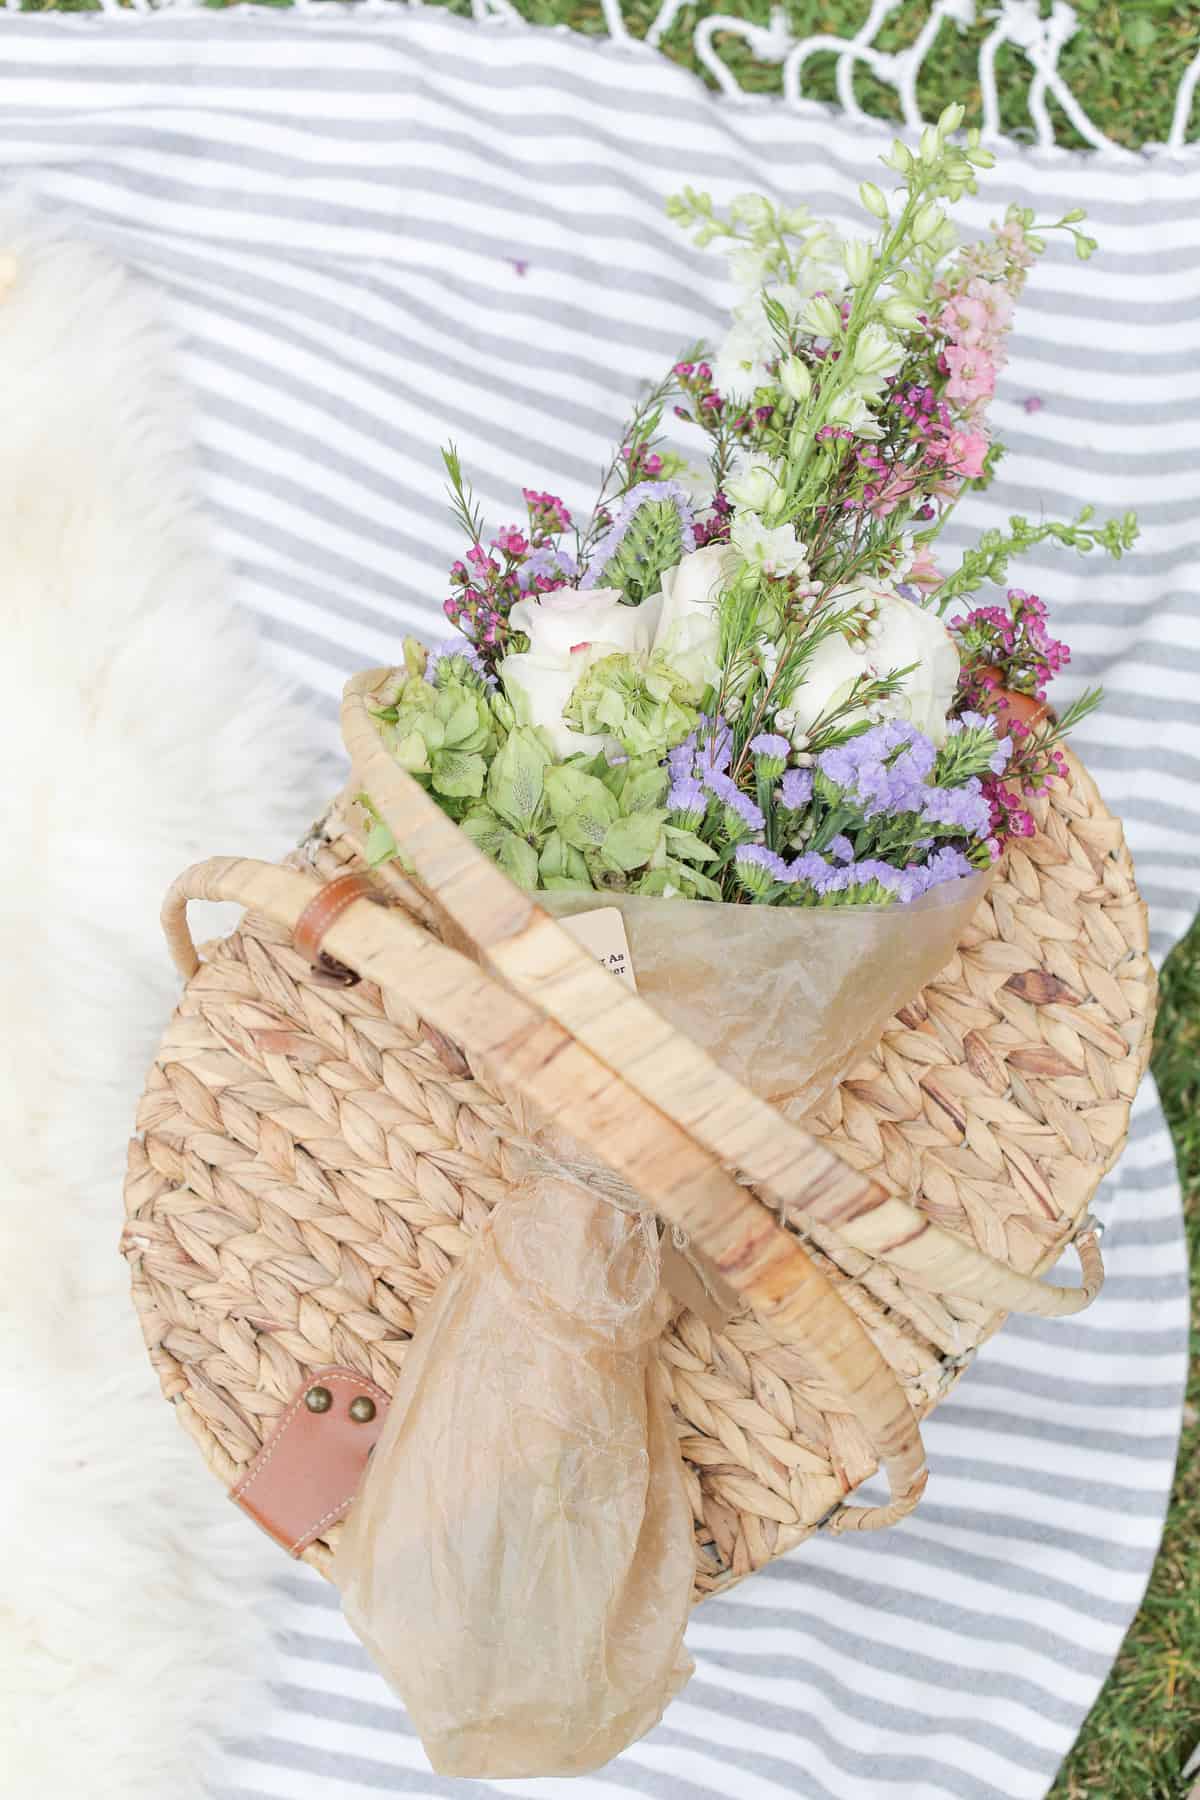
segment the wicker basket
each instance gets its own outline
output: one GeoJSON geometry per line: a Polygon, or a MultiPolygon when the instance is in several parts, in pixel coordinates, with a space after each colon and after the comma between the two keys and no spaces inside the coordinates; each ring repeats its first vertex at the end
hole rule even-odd
{"type": "MultiPolygon", "coordinates": [[[[802,1131],[753,1097],[602,968],[470,844],[384,750],[371,714],[381,670],[350,682],[342,717],[355,780],[286,867],[222,859],[188,870],[167,897],[164,926],[187,985],[151,1069],[129,1155],[124,1242],[145,1339],[165,1393],[217,1477],[232,1488],[305,1378],[332,1362],[362,1371],[390,1394],[423,1306],[510,1183],[530,1101],[618,1171],[717,1268],[745,1305],[720,1331],[681,1310],[661,1341],[696,1525],[697,1597],[729,1584],[824,1526],[836,1530],[887,1525],[913,1508],[926,1481],[919,1425],[1009,1310],[1059,1316],[1089,1303],[1103,1279],[1089,1199],[1124,1143],[1131,1101],[1147,1060],[1155,993],[1142,906],[1120,829],[1079,764],[1034,807],[1038,834],[1010,850],[953,961],[884,1031],[881,1041],[802,1131]],[[323,969],[292,942],[321,885],[363,865],[355,795],[365,791],[393,831],[414,877],[380,870],[388,906],[351,900],[327,928],[323,969]],[[190,898],[236,900],[248,909],[237,931],[196,958],[184,916],[190,898]],[[1079,1250],[1083,1286],[1059,1288],[1038,1279],[1070,1242],[1079,1250]],[[847,1506],[845,1496],[879,1466],[891,1484],[886,1507],[847,1506]],[[362,979],[330,986],[329,957],[362,979]],[[473,943],[478,964],[446,945],[473,943]]],[[[303,1552],[328,1575],[337,1526],[303,1552]]]]}

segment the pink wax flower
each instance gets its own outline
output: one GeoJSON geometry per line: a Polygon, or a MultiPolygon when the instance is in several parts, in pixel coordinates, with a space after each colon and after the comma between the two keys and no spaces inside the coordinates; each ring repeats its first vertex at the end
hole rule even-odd
{"type": "Polygon", "coordinates": [[[501,528],[496,537],[491,540],[492,546],[509,556],[516,558],[523,557],[529,548],[528,540],[516,526],[501,528]]]}
{"type": "Polygon", "coordinates": [[[974,347],[952,344],[943,352],[950,374],[946,392],[948,397],[969,407],[991,398],[995,388],[995,365],[988,352],[974,347]]]}
{"type": "Polygon", "coordinates": [[[864,491],[864,500],[868,503],[871,514],[877,518],[885,518],[895,511],[897,507],[910,498],[916,486],[915,478],[911,472],[902,468],[895,468],[879,488],[867,487],[864,491]]]}

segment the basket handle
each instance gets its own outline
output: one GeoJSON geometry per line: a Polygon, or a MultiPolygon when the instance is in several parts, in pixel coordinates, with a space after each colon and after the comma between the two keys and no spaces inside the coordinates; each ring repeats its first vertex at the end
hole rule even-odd
{"type": "Polygon", "coordinates": [[[647,1003],[610,975],[462,833],[423,789],[397,765],[380,736],[369,698],[391,671],[374,670],[350,679],[344,691],[341,728],[357,779],[392,832],[405,864],[508,984],[564,1027],[638,1092],[728,1166],[739,1169],[782,1216],[834,1231],[844,1243],[904,1274],[913,1287],[982,1303],[992,1309],[1050,1317],[1080,1312],[1102,1291],[1104,1272],[1096,1232],[1088,1220],[1073,1241],[1081,1266],[1082,1286],[1062,1288],[1019,1273],[933,1222],[906,1201],[889,1194],[742,1086],[685,1036],[674,1031],[647,1003]]]}
{"type": "MultiPolygon", "coordinates": [[[[406,918],[400,909],[374,906],[357,894],[336,914],[323,936],[329,954],[381,988],[403,994],[407,1003],[533,1103],[541,1117],[563,1124],[581,1144],[624,1177],[665,1218],[680,1227],[782,1339],[797,1346],[861,1426],[889,1482],[890,1502],[883,1507],[843,1506],[828,1521],[830,1530],[875,1529],[892,1524],[914,1508],[928,1479],[923,1446],[912,1408],[896,1375],[858,1318],[792,1234],[783,1230],[769,1210],[729,1176],[719,1158],[550,1017],[406,918]]],[[[185,979],[195,975],[200,964],[185,916],[190,899],[234,901],[293,930],[322,889],[313,877],[258,861],[216,859],[186,870],[168,892],[161,918],[171,953],[185,979]]],[[[848,1188],[860,1179],[843,1170],[848,1188]]]]}

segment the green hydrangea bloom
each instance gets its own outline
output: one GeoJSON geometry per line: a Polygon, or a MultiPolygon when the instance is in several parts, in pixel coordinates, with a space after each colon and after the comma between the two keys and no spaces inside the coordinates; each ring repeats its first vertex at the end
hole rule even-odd
{"type": "Polygon", "coordinates": [[[698,723],[698,711],[690,700],[688,682],[658,653],[644,663],[622,652],[597,661],[585,673],[576,686],[563,717],[581,733],[614,737],[629,755],[659,758],[684,740],[698,723]]]}
{"type": "Polygon", "coordinates": [[[411,774],[424,779],[437,795],[450,800],[469,800],[481,797],[489,763],[498,746],[499,733],[489,696],[479,681],[451,679],[436,687],[417,674],[405,679],[392,703],[381,712],[382,734],[396,761],[411,774]]]}

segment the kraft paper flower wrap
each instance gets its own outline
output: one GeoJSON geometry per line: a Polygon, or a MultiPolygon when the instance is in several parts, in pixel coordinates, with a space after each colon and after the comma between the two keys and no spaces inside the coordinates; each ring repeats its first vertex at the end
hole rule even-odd
{"type": "MultiPolygon", "coordinates": [[[[463,636],[428,649],[414,642],[377,696],[376,722],[391,753],[481,850],[567,924],[617,908],[641,996],[753,1092],[795,1120],[810,1112],[956,951],[1007,842],[1034,831],[1024,800],[1065,769],[1058,743],[1099,696],[1089,693],[1055,718],[1042,709],[1048,679],[1068,660],[1038,597],[1010,588],[1003,602],[950,613],[959,598],[1005,576],[1010,555],[1046,538],[1118,555],[1133,542],[1135,522],[1009,523],[945,575],[936,562],[938,533],[959,497],[986,482],[996,458],[986,419],[1017,297],[1042,243],[1027,212],[1012,207],[989,240],[961,246],[944,211],[991,161],[951,107],[914,153],[898,143],[885,161],[903,180],[893,197],[866,183],[860,197],[878,233],[846,242],[806,211],[743,195],[724,213],[689,189],[672,208],[702,243],[725,238],[743,295],[720,350],[684,358],[631,422],[590,521],[576,531],[561,499],[527,488],[528,525],[486,533],[454,451],[445,454],[455,507],[470,542],[444,610],[463,636]],[[707,470],[658,435],[669,398],[682,434],[705,445],[707,470]]],[[[652,1725],[691,1671],[682,1644],[694,1573],[691,1510],[654,1346],[683,1301],[727,1316],[735,1297],[684,1242],[665,1236],[633,1187],[563,1135],[531,1124],[526,1178],[502,1201],[423,1317],[336,1561],[348,1616],[403,1696],[437,1770],[454,1775],[531,1777],[596,1769],[652,1725]]],[[[378,816],[368,846],[376,864],[398,853],[378,816]]],[[[1057,223],[1090,255],[1075,213],[1057,223]]]]}

